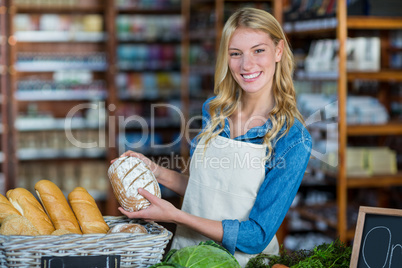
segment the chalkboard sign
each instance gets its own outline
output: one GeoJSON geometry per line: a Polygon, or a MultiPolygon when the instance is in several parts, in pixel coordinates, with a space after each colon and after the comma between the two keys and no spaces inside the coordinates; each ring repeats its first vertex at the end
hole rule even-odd
{"type": "Polygon", "coordinates": [[[120,255],[101,255],[99,256],[43,256],[41,259],[41,268],[75,268],[79,267],[92,268],[120,268],[120,255]]]}
{"type": "Polygon", "coordinates": [[[397,268],[402,268],[402,210],[370,207],[360,207],[359,212],[354,240],[350,268],[371,268],[378,267],[397,268]]]}

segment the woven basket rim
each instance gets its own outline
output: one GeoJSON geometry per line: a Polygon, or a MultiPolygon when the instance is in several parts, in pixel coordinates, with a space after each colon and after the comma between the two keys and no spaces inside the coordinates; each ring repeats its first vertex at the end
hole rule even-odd
{"type": "MultiPolygon", "coordinates": [[[[153,221],[148,222],[140,219],[131,219],[125,216],[103,216],[106,222],[113,220],[117,222],[114,224],[127,223],[138,223],[147,226],[151,225],[161,232],[159,234],[151,233],[111,233],[107,234],[105,233],[83,234],[78,234],[72,233],[60,235],[38,235],[34,236],[26,235],[6,235],[0,234],[0,248],[2,243],[8,242],[8,240],[16,239],[20,240],[25,239],[52,239],[56,239],[59,237],[78,237],[89,238],[91,237],[96,238],[96,237],[100,238],[109,237],[113,238],[125,237],[129,238],[138,237],[149,237],[149,239],[154,239],[157,237],[162,237],[167,236],[169,240],[173,235],[171,231],[168,230],[163,226],[153,221]]],[[[108,223],[109,227],[114,225],[113,224],[109,225],[108,223]]]]}

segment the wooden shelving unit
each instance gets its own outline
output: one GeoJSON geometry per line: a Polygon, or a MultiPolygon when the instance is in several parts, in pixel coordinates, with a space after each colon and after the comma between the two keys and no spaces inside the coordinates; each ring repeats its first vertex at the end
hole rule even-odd
{"type": "Polygon", "coordinates": [[[350,188],[362,188],[379,187],[383,187],[402,186],[402,174],[400,171],[399,173],[390,175],[374,175],[368,178],[366,177],[348,177],[347,180],[347,187],[350,188]]]}
{"type": "MultiPolygon", "coordinates": [[[[5,190],[20,186],[19,181],[22,177],[22,164],[46,165],[37,167],[42,170],[67,163],[77,166],[94,161],[102,161],[102,168],[107,168],[111,160],[117,157],[122,153],[119,143],[121,127],[118,123],[121,118],[120,108],[127,104],[135,106],[147,102],[168,101],[171,95],[139,99],[122,99],[119,95],[116,78],[123,69],[119,64],[117,52],[119,44],[131,44],[143,46],[166,45],[176,46],[180,52],[181,56],[174,72],[182,77],[174,96],[181,105],[181,111],[187,122],[189,105],[188,80],[189,67],[188,62],[189,39],[188,26],[190,1],[181,1],[175,8],[151,9],[141,9],[129,7],[118,7],[116,0],[104,0],[82,1],[73,6],[64,4],[60,1],[58,5],[49,5],[39,6],[35,3],[19,5],[17,1],[5,0],[0,3],[1,28],[1,99],[5,101],[0,102],[2,121],[1,132],[2,144],[0,150],[4,155],[0,172],[6,177],[5,190]],[[94,100],[101,101],[105,112],[103,126],[94,126],[82,120],[73,120],[71,131],[76,134],[81,130],[99,131],[98,140],[101,150],[77,150],[73,148],[54,149],[50,148],[18,148],[18,143],[28,137],[29,133],[37,133],[34,135],[47,135],[51,133],[63,133],[67,113],[77,105],[83,104],[89,110],[94,100]],[[116,18],[121,15],[128,16],[179,16],[183,27],[181,40],[145,40],[131,39],[125,40],[119,39],[116,18]],[[38,29],[16,32],[14,19],[19,13],[27,17],[31,16],[36,19],[45,14],[66,17],[96,15],[101,17],[103,33],[67,31],[42,31],[38,29]],[[23,80],[52,80],[52,74],[59,70],[83,70],[92,71],[94,79],[102,79],[106,85],[105,92],[96,92],[88,89],[76,90],[65,89],[56,91],[44,82],[45,88],[39,92],[21,91],[16,84],[23,80]],[[31,62],[23,64],[19,61],[21,52],[62,53],[81,53],[102,52],[106,59],[103,68],[72,64],[57,65],[44,63],[37,66],[31,62]],[[33,107],[39,111],[48,110],[53,112],[55,118],[33,122],[17,120],[21,111],[27,111],[33,107]]],[[[120,215],[117,209],[118,205],[110,188],[107,193],[97,193],[90,189],[100,200],[102,212],[106,215],[120,215]]],[[[152,125],[155,129],[165,131],[168,135],[184,126],[177,124],[167,124],[169,120],[155,120],[159,125],[152,125]]],[[[168,72],[172,69],[128,69],[128,72],[168,72]]],[[[175,154],[188,155],[188,144],[183,140],[175,154]]],[[[154,150],[149,152],[156,157],[159,151],[154,150]]],[[[59,177],[53,172],[48,178],[59,177]]],[[[170,155],[171,150],[165,150],[165,155],[170,155]]],[[[137,130],[128,126],[128,131],[137,130]]]]}
{"type": "Polygon", "coordinates": [[[374,135],[378,136],[385,135],[402,135],[402,124],[397,122],[390,122],[390,123],[378,125],[348,125],[347,128],[347,132],[348,136],[369,136],[374,135]]]}
{"type": "MultiPolygon", "coordinates": [[[[348,92],[348,83],[357,79],[362,80],[374,80],[382,82],[402,82],[402,72],[394,70],[385,70],[383,69],[378,72],[364,72],[360,73],[347,71],[346,66],[347,57],[346,52],[346,44],[349,32],[353,30],[393,30],[402,28],[402,18],[366,17],[347,17],[347,4],[343,1],[339,1],[337,13],[338,25],[337,38],[339,42],[339,77],[338,81],[339,137],[339,146],[338,157],[339,161],[338,180],[337,194],[338,214],[338,224],[337,229],[341,240],[347,241],[353,238],[354,231],[347,228],[347,220],[346,212],[349,198],[348,193],[348,189],[357,188],[383,188],[402,185],[402,177],[400,172],[394,175],[379,175],[359,178],[347,176],[346,165],[346,149],[349,136],[379,136],[402,135],[402,122],[393,122],[383,125],[358,125],[348,126],[346,118],[346,100],[348,92]]],[[[386,54],[381,56],[387,58],[386,54]]]]}
{"type": "Polygon", "coordinates": [[[383,82],[390,81],[394,81],[398,82],[402,81],[402,74],[400,71],[388,70],[382,70],[379,72],[348,72],[347,75],[347,80],[350,81],[359,80],[357,79],[364,80],[370,80],[385,81],[383,82]]]}
{"type": "MultiPolygon", "coordinates": [[[[40,6],[33,4],[20,6],[13,1],[3,1],[6,5],[6,23],[2,25],[7,30],[4,36],[6,43],[6,75],[0,88],[7,96],[7,102],[2,106],[4,129],[2,140],[3,148],[8,151],[3,163],[5,179],[4,192],[11,188],[20,187],[31,188],[37,179],[54,179],[63,191],[68,183],[70,188],[79,184],[87,188],[97,200],[103,212],[106,208],[106,192],[84,185],[82,178],[88,175],[88,164],[100,171],[109,157],[106,147],[102,148],[100,144],[108,137],[99,135],[99,147],[94,149],[81,150],[71,145],[61,145],[60,141],[66,139],[65,123],[69,111],[80,105],[88,106],[92,102],[96,100],[108,103],[107,97],[113,100],[114,84],[113,68],[105,68],[92,67],[88,64],[74,65],[68,65],[68,57],[83,53],[101,52],[105,55],[112,51],[107,33],[110,23],[106,23],[109,7],[106,1],[92,1],[92,4],[84,3],[77,6],[40,6]],[[74,32],[44,31],[38,28],[32,31],[17,32],[15,22],[16,17],[21,14],[27,18],[33,17],[38,18],[43,15],[70,17],[97,14],[105,23],[100,27],[105,27],[103,33],[87,32],[74,32]],[[103,92],[91,89],[90,87],[75,91],[76,88],[61,88],[61,83],[56,89],[53,75],[58,71],[72,71],[76,68],[82,72],[92,72],[94,81],[102,80],[104,85],[103,92]],[[34,68],[28,68],[30,64],[20,65],[20,52],[44,55],[56,54],[60,61],[62,55],[67,55],[63,64],[57,64],[43,61],[34,68]],[[39,112],[52,111],[53,117],[37,118],[21,117],[21,112],[28,112],[32,107],[39,112]],[[80,168],[82,173],[65,175],[64,165],[80,168]],[[27,139],[36,140],[38,147],[24,148],[21,142],[27,139]],[[23,81],[33,81],[26,90],[19,85],[23,81]],[[30,171],[35,178],[32,182],[24,179],[30,171]],[[36,89],[34,83],[43,83],[44,90],[36,89]],[[58,143],[57,147],[46,147],[45,142],[54,145],[58,143]],[[74,185],[69,182],[70,177],[79,183],[74,185]],[[44,174],[33,173],[33,167],[44,174]]],[[[86,120],[72,120],[71,130],[74,137],[77,133],[93,134],[99,130],[99,125],[92,125],[86,120]]],[[[107,135],[106,128],[102,123],[103,134],[107,135]]],[[[104,180],[97,185],[107,186],[104,180]]]]}
{"type": "Polygon", "coordinates": [[[384,29],[388,30],[393,29],[401,29],[402,27],[402,19],[400,18],[382,17],[376,17],[358,16],[354,16],[352,17],[348,17],[346,23],[346,27],[349,29],[366,29],[370,30],[377,29],[384,29]]]}
{"type": "MultiPolygon", "coordinates": [[[[374,81],[379,84],[379,90],[376,97],[389,110],[391,101],[398,101],[398,97],[392,96],[389,84],[402,83],[402,71],[390,68],[390,54],[399,53],[400,49],[392,47],[390,43],[390,32],[402,29],[402,18],[396,17],[352,16],[347,16],[347,1],[338,1],[335,19],[337,26],[331,27],[296,30],[298,21],[289,22],[285,21],[291,41],[308,43],[317,39],[337,39],[339,46],[337,54],[339,58],[338,70],[329,77],[324,73],[296,73],[296,77],[301,80],[318,82],[335,80],[337,84],[338,120],[338,150],[337,154],[338,164],[336,168],[324,172],[326,176],[336,178],[336,192],[337,222],[328,222],[328,226],[335,228],[340,239],[346,242],[351,241],[354,237],[353,223],[347,215],[347,210],[353,197],[348,195],[352,191],[364,190],[369,188],[382,191],[391,187],[400,187],[402,183],[401,169],[395,174],[386,174],[367,176],[348,176],[346,155],[348,146],[360,138],[372,140],[370,146],[378,146],[384,143],[373,144],[373,139],[385,140],[390,137],[397,136],[402,136],[402,123],[400,118],[392,118],[389,122],[381,124],[357,124],[347,123],[347,98],[352,84],[356,81],[374,81]],[[359,71],[347,71],[347,41],[349,37],[366,36],[364,35],[381,37],[381,69],[375,72],[359,71]]],[[[322,220],[312,213],[307,213],[305,208],[300,208],[300,215],[313,221],[322,220]]],[[[316,27],[320,21],[329,19],[327,18],[317,18],[315,22],[313,17],[308,23],[316,27]]],[[[363,146],[361,141],[358,146],[363,146]]],[[[378,200],[382,201],[383,195],[378,200]]],[[[300,21],[302,25],[306,21],[300,21]]]]}
{"type": "Polygon", "coordinates": [[[4,179],[4,190],[13,186],[13,182],[7,179],[8,176],[15,176],[17,170],[15,164],[15,139],[13,133],[13,129],[9,127],[13,119],[12,102],[9,101],[12,95],[12,91],[10,85],[10,56],[9,52],[10,48],[10,44],[9,40],[10,30],[8,26],[11,20],[10,17],[10,0],[2,0],[0,3],[0,97],[1,129],[0,133],[1,139],[0,161],[1,165],[0,172],[4,179]]]}

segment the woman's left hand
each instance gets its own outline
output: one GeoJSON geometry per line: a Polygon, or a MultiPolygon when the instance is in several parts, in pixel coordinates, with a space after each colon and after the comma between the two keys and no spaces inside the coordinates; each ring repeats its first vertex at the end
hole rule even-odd
{"type": "Polygon", "coordinates": [[[147,221],[173,222],[175,218],[175,213],[179,210],[173,205],[169,202],[149,193],[148,191],[142,188],[138,188],[138,193],[148,200],[152,204],[145,209],[139,211],[133,212],[129,212],[120,207],[118,208],[121,213],[125,215],[129,218],[138,218],[147,221]]]}

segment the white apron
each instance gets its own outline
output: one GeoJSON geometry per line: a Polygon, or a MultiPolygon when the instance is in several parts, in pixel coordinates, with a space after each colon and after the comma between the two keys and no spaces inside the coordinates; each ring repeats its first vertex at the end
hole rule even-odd
{"type": "MultiPolygon", "coordinates": [[[[262,160],[265,156],[267,148],[263,145],[237,141],[220,136],[216,136],[210,143],[204,154],[204,140],[200,141],[193,154],[190,165],[190,176],[183,202],[182,210],[196,216],[213,220],[221,221],[225,219],[236,219],[240,221],[246,221],[254,204],[259,189],[265,177],[265,170],[262,160]]],[[[202,241],[206,241],[210,239],[194,231],[182,226],[177,226],[175,237],[174,236],[172,247],[178,249],[188,246],[198,245],[202,241]]],[[[279,250],[279,245],[276,236],[275,236],[263,252],[269,254],[278,254],[279,250]]],[[[249,259],[256,255],[250,255],[236,250],[234,255],[242,267],[246,265],[249,259]]]]}

